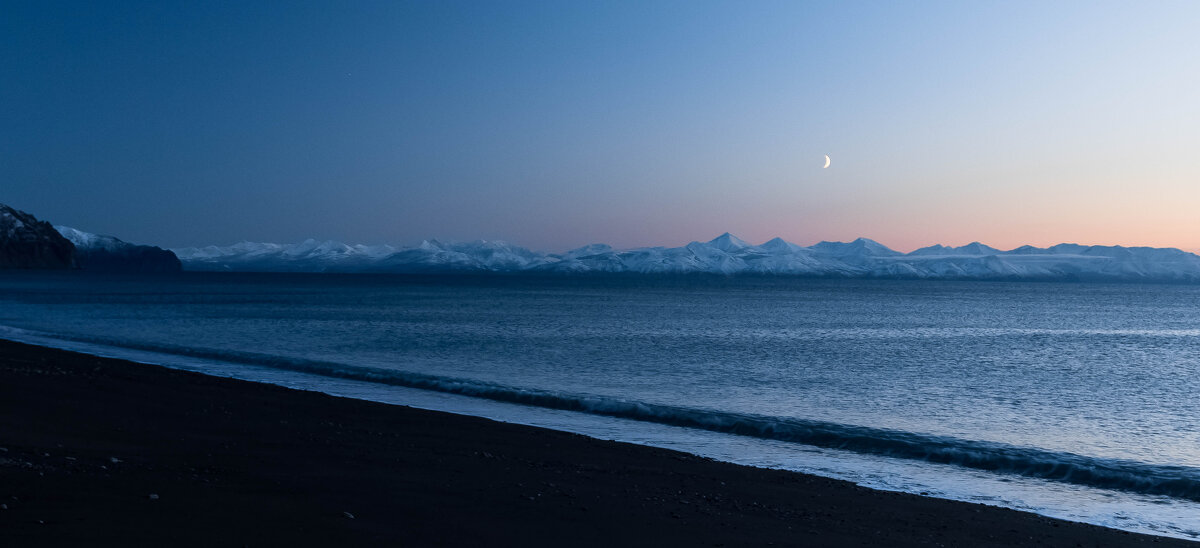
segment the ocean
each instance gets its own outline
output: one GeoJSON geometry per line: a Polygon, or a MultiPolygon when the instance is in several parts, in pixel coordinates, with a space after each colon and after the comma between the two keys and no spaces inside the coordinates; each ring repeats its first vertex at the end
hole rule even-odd
{"type": "Polygon", "coordinates": [[[738,463],[788,469],[845,479],[870,487],[996,505],[1139,532],[1200,540],[1200,286],[696,277],[445,276],[187,273],[181,275],[129,276],[13,272],[0,274],[0,338],[353,397],[482,416],[673,449],[738,463]]]}

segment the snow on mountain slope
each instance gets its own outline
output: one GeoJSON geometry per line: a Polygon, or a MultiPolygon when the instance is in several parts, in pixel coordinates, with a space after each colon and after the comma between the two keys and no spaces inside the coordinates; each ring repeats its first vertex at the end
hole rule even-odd
{"type": "Polygon", "coordinates": [[[1001,251],[978,242],[972,243],[958,247],[949,247],[941,245],[936,245],[930,246],[916,250],[908,254],[910,256],[982,256],[998,254],[1001,251]]]}
{"type": "Polygon", "coordinates": [[[654,247],[618,250],[604,244],[592,244],[560,254],[544,254],[499,241],[447,242],[428,240],[415,247],[367,246],[310,240],[297,244],[242,243],[224,247],[174,249],[188,270],[343,272],[543,272],[550,273],[739,274],[926,279],[1022,279],[1172,281],[1200,282],[1200,256],[1174,249],[1063,244],[1044,249],[1026,245],[1006,252],[975,242],[961,247],[929,246],[904,255],[863,237],[850,242],[822,242],[807,248],[776,238],[760,245],[752,245],[727,232],[708,242],[693,242],[681,247],[654,247]]]}
{"type": "Polygon", "coordinates": [[[708,242],[708,245],[712,247],[727,253],[734,253],[754,246],[727,232],[708,242]]]}
{"type": "Polygon", "coordinates": [[[74,244],[76,261],[82,270],[116,272],[179,272],[182,268],[181,261],[170,251],[154,246],[132,244],[111,236],[93,234],[65,226],[54,226],[55,230],[74,244]]]}
{"type": "Polygon", "coordinates": [[[436,271],[516,271],[528,269],[555,259],[503,242],[478,241],[474,242],[446,244],[431,239],[414,248],[398,248],[386,245],[351,245],[330,241],[320,242],[311,239],[297,244],[281,244],[244,242],[224,247],[183,248],[175,250],[189,270],[220,271],[309,272],[413,272],[436,271]]]}
{"type": "Polygon", "coordinates": [[[114,250],[121,248],[128,244],[114,237],[95,234],[85,232],[69,227],[59,225],[54,227],[61,235],[70,241],[78,248],[84,248],[114,250]]]}

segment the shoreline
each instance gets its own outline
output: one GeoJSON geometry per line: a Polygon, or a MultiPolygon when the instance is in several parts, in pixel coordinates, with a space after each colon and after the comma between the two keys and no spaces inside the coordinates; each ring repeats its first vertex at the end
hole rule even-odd
{"type": "Polygon", "coordinates": [[[0,543],[9,546],[169,542],[188,545],[268,544],[509,545],[756,545],[1019,546],[1200,545],[1192,541],[1132,533],[995,507],[870,489],[839,480],[715,461],[679,452],[467,416],[345,398],[0,340],[0,504],[0,543]]]}

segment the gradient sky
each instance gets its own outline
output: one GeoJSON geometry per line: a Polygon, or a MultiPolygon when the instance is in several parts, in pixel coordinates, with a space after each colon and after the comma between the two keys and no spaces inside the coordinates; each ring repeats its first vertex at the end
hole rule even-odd
{"type": "Polygon", "coordinates": [[[295,242],[310,237],[351,242],[410,244],[425,239],[501,239],[552,252],[600,241],[617,246],[676,245],[730,231],[757,244],[776,235],[803,245],[866,236],[903,251],[934,243],[959,245],[977,240],[1000,248],[1067,243],[1200,247],[1200,2],[585,2],[159,2],[0,2],[0,201],[52,221],[133,241],[173,247],[251,241],[295,242]]]}

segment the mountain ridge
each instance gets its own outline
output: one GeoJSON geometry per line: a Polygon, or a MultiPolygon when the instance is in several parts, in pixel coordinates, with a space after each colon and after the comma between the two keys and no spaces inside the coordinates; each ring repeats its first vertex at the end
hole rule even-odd
{"type": "Polygon", "coordinates": [[[805,247],[777,238],[755,246],[727,232],[709,241],[695,241],[680,247],[647,247],[618,250],[606,244],[591,244],[562,253],[542,253],[502,241],[445,242],[429,239],[414,247],[348,245],[338,242],[309,240],[299,244],[241,243],[223,247],[183,248],[173,249],[187,270],[220,271],[446,273],[451,272],[581,274],[698,274],[868,278],[1200,282],[1200,256],[1174,248],[1091,246],[1064,243],[1046,248],[1024,246],[1004,251],[976,242],[957,247],[934,245],[903,254],[865,237],[849,242],[823,242],[805,247]]]}
{"type": "Polygon", "coordinates": [[[70,227],[58,225],[53,228],[75,246],[75,258],[79,268],[90,271],[109,272],[139,272],[146,273],[169,272],[178,272],[182,270],[182,263],[173,252],[154,246],[134,244],[124,241],[112,236],[93,234],[70,227]]]}

